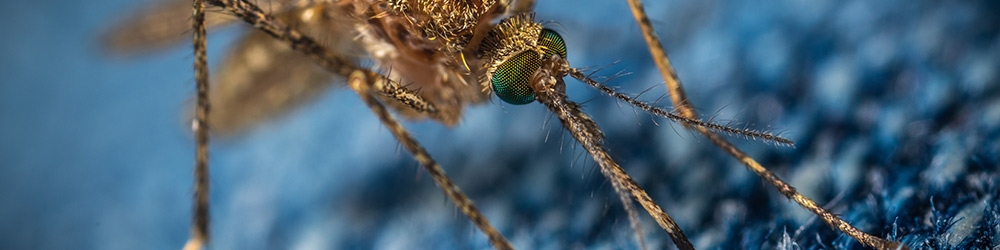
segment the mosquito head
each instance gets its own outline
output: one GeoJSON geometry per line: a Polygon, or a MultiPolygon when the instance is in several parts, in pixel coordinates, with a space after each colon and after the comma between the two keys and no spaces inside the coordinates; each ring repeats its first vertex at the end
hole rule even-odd
{"type": "Polygon", "coordinates": [[[502,100],[508,103],[518,105],[530,103],[535,100],[535,96],[534,92],[530,87],[530,83],[532,76],[540,67],[543,60],[556,55],[565,60],[566,56],[566,49],[564,41],[558,33],[549,29],[542,29],[538,37],[537,46],[542,52],[540,55],[536,50],[526,50],[504,60],[497,67],[492,74],[490,84],[496,95],[502,100]]]}
{"type": "Polygon", "coordinates": [[[561,36],[553,30],[545,28],[533,21],[533,17],[529,14],[523,14],[506,19],[494,27],[484,41],[480,48],[480,52],[486,60],[487,73],[484,82],[502,101],[512,104],[519,105],[530,103],[535,100],[535,91],[531,88],[533,75],[541,67],[544,60],[557,55],[562,59],[566,59],[567,53],[565,43],[561,36]]]}

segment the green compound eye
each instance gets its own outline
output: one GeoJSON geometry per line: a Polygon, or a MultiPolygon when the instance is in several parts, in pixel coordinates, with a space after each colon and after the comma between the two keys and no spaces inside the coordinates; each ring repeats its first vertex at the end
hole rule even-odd
{"type": "Polygon", "coordinates": [[[532,51],[525,51],[508,59],[498,66],[492,77],[492,87],[497,96],[502,100],[508,103],[516,105],[521,105],[533,102],[535,99],[535,94],[529,85],[530,79],[533,73],[539,69],[541,65],[541,59],[537,53],[532,51]]]}
{"type": "MultiPolygon", "coordinates": [[[[516,105],[521,105],[533,102],[535,99],[535,93],[529,86],[532,74],[540,68],[542,59],[535,51],[528,50],[514,56],[501,63],[493,74],[492,82],[491,82],[493,90],[500,99],[508,103],[516,105]]],[[[541,49],[545,59],[554,55],[558,55],[563,59],[567,59],[567,52],[564,40],[559,34],[552,30],[548,29],[543,29],[539,35],[537,44],[541,49]]]]}
{"type": "Polygon", "coordinates": [[[543,29],[540,34],[539,37],[538,45],[543,47],[544,56],[547,58],[557,54],[563,59],[567,59],[567,52],[565,43],[563,39],[559,34],[552,30],[548,29],[543,29]]]}

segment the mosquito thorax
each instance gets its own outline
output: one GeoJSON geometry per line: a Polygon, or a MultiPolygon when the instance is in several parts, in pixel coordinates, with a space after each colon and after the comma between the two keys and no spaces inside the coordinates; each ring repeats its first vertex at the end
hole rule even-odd
{"type": "Polygon", "coordinates": [[[487,70],[483,84],[494,92],[499,98],[505,102],[516,105],[528,104],[535,100],[535,93],[531,86],[532,75],[540,68],[543,60],[556,55],[563,59],[567,56],[565,42],[559,34],[551,29],[543,28],[541,24],[534,22],[532,14],[521,14],[503,20],[492,29],[485,39],[480,47],[480,53],[485,60],[487,70]]]}

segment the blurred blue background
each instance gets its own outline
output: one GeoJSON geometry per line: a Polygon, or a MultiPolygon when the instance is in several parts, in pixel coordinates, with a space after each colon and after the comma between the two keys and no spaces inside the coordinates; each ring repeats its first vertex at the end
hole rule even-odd
{"type": "MultiPolygon", "coordinates": [[[[795,149],[732,138],[743,149],[807,195],[867,232],[904,241],[917,249],[996,249],[1000,243],[1000,216],[998,212],[1000,149],[1000,23],[996,1],[795,1],[647,1],[647,10],[695,106],[707,118],[780,133],[797,142],[795,149]]],[[[193,102],[192,54],[186,42],[146,56],[113,57],[103,52],[99,36],[116,21],[153,1],[102,0],[98,1],[7,1],[0,18],[5,34],[0,44],[0,249],[180,249],[188,234],[192,191],[193,140],[184,117],[193,102]]],[[[487,241],[454,207],[352,92],[338,86],[316,101],[235,138],[215,138],[212,145],[212,249],[448,249],[489,248],[487,241]]],[[[519,247],[530,249],[614,249],[635,247],[628,221],[611,189],[594,166],[541,105],[509,106],[496,101],[469,108],[460,126],[450,129],[427,121],[406,124],[500,231],[519,247]]],[[[670,213],[699,248],[743,249],[859,248],[857,243],[837,232],[791,202],[704,139],[662,119],[653,119],[570,80],[569,92],[604,129],[612,156],[670,213]]],[[[556,28],[567,40],[570,62],[576,67],[613,65],[596,75],[610,76],[621,70],[633,73],[607,83],[634,94],[655,86],[642,97],[651,102],[666,92],[624,1],[541,1],[537,7],[539,19],[558,22],[556,28]]],[[[246,26],[210,32],[209,61],[218,61],[246,26]]],[[[641,216],[646,239],[653,248],[674,246],[647,215],[641,216]]]]}

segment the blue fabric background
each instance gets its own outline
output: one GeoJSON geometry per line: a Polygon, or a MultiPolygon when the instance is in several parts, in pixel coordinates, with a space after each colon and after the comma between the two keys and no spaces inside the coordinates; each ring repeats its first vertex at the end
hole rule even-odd
{"type": "MultiPolygon", "coordinates": [[[[996,1],[791,1],[672,1],[646,1],[647,9],[695,106],[706,118],[781,133],[798,143],[794,149],[731,137],[745,151],[806,194],[866,232],[903,241],[917,249],[997,249],[1000,242],[1000,139],[1000,23],[996,1]]],[[[102,0],[98,1],[6,1],[0,19],[0,137],[0,249],[179,249],[188,235],[194,144],[183,117],[193,102],[192,53],[186,43],[146,56],[115,58],[103,54],[98,35],[115,21],[151,1],[102,0]]],[[[451,203],[354,95],[340,86],[312,103],[236,138],[215,138],[212,147],[212,249],[486,249],[489,243],[451,203]]],[[[628,221],[613,192],[590,160],[540,105],[511,106],[495,101],[468,109],[462,124],[450,129],[427,121],[406,124],[497,227],[518,247],[529,249],[615,249],[635,247],[628,221]]],[[[569,79],[570,98],[583,103],[607,134],[610,152],[678,223],[699,249],[857,249],[859,245],[788,200],[701,137],[659,118],[653,119],[569,79]]],[[[567,40],[570,63],[577,67],[613,65],[596,75],[607,77],[621,70],[633,74],[607,82],[633,94],[655,87],[642,96],[651,102],[666,92],[624,1],[541,1],[537,18],[558,22],[553,26],[567,40]]],[[[218,61],[246,27],[210,33],[209,60],[218,61]]],[[[666,234],[646,214],[642,214],[643,232],[652,248],[674,248],[666,234]]]]}

